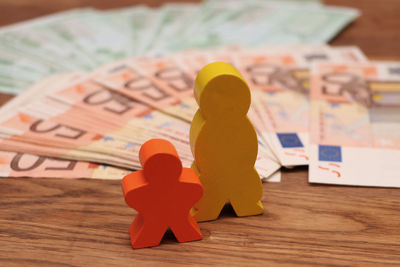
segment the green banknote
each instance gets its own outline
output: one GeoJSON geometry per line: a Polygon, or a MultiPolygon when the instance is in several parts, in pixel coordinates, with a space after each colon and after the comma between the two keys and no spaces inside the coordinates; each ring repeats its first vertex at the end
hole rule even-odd
{"type": "Polygon", "coordinates": [[[267,0],[231,1],[207,1],[201,4],[168,4],[158,8],[150,8],[143,5],[105,11],[88,8],[74,9],[0,28],[0,91],[15,94],[22,92],[26,87],[42,78],[55,73],[74,71],[90,71],[99,66],[116,60],[147,55],[159,55],[194,48],[206,48],[229,45],[240,45],[246,47],[303,43],[322,44],[328,41],[360,14],[356,9],[340,8],[325,6],[318,1],[281,1],[267,0]]]}

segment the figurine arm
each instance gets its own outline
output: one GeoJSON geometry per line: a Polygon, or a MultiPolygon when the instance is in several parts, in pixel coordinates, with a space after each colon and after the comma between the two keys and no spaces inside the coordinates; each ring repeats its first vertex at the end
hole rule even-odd
{"type": "Polygon", "coordinates": [[[185,189],[185,193],[187,193],[188,197],[187,199],[189,199],[193,201],[192,205],[191,206],[195,204],[202,197],[203,193],[203,188],[196,172],[196,171],[191,168],[183,168],[181,177],[179,179],[185,189]]]}
{"type": "Polygon", "coordinates": [[[144,174],[142,170],[126,175],[123,179],[121,183],[122,188],[127,205],[137,210],[140,209],[140,203],[144,201],[143,200],[145,196],[145,190],[148,184],[144,176],[144,174]]]}
{"type": "Polygon", "coordinates": [[[195,143],[199,135],[202,128],[205,123],[205,120],[202,115],[200,111],[200,109],[198,109],[193,118],[190,129],[190,144],[191,150],[194,156],[195,150],[195,143]]]}

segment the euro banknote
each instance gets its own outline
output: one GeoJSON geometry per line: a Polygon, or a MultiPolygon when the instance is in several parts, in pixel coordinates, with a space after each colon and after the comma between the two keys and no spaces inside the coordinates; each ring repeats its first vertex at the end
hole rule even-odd
{"type": "MultiPolygon", "coordinates": [[[[77,74],[70,74],[64,85],[60,80],[57,76],[57,85],[53,84],[51,79],[43,86],[35,86],[6,105],[0,115],[1,136],[0,149],[22,153],[34,153],[39,155],[76,160],[82,160],[107,164],[132,169],[137,169],[141,167],[138,158],[138,152],[142,143],[151,138],[163,138],[172,142],[176,147],[185,167],[189,167],[193,160],[189,145],[188,138],[190,124],[159,112],[148,106],[133,100],[94,83],[90,79],[90,75],[81,77],[77,74]]],[[[256,165],[262,178],[267,178],[281,166],[260,153],[256,165]]]]}
{"type": "Polygon", "coordinates": [[[257,131],[259,147],[255,165],[263,180],[280,181],[280,166],[308,165],[309,161],[309,106],[310,65],[320,62],[349,64],[356,62],[363,63],[367,59],[357,47],[341,47],[298,45],[288,46],[273,46],[250,49],[237,46],[200,50],[192,49],[171,55],[153,55],[134,57],[103,65],[91,72],[71,72],[52,76],[37,83],[0,109],[0,150],[23,154],[31,154],[37,157],[55,158],[77,162],[83,161],[103,165],[132,170],[141,168],[138,154],[141,144],[152,138],[162,138],[171,141],[176,148],[185,167],[190,167],[194,159],[189,144],[189,131],[191,121],[198,107],[193,95],[194,80],[199,70],[210,62],[221,61],[231,63],[240,71],[252,91],[252,102],[248,115],[257,131]]]}
{"type": "Polygon", "coordinates": [[[24,177],[47,178],[82,178],[119,180],[124,176],[131,172],[131,170],[123,169],[105,165],[101,165],[89,162],[67,160],[65,159],[47,157],[21,153],[0,151],[0,177],[24,177]]]}
{"type": "Polygon", "coordinates": [[[180,3],[167,4],[155,9],[141,5],[105,11],[88,8],[80,8],[49,15],[7,26],[0,29],[0,91],[16,94],[21,92],[41,78],[57,73],[72,71],[90,71],[105,63],[132,57],[163,54],[197,48],[207,48],[230,45],[240,45],[248,47],[257,47],[276,44],[293,44],[297,43],[322,44],[328,41],[359,15],[357,9],[325,6],[317,1],[261,1],[254,0],[245,2],[239,1],[206,1],[201,4],[180,3]]]}
{"type": "MultiPolygon", "coordinates": [[[[72,105],[68,106],[59,102],[52,101],[48,98],[37,98],[38,92],[47,92],[43,87],[39,86],[7,104],[1,115],[2,135],[1,147],[5,149],[13,147],[19,152],[23,152],[23,146],[14,146],[19,142],[34,144],[38,146],[36,153],[48,156],[97,161],[112,164],[123,167],[137,168],[140,166],[137,157],[138,149],[145,138],[160,137],[157,133],[148,131],[143,134],[138,128],[130,134],[129,138],[123,139],[112,133],[122,129],[120,125],[107,123],[109,121],[124,121],[116,115],[112,120],[104,120],[106,123],[101,123],[102,119],[108,119],[107,114],[114,114],[119,107],[106,107],[110,103],[102,101],[104,105],[97,109],[105,108],[106,113],[96,117],[88,111],[72,105]],[[17,108],[11,108],[15,101],[17,108]],[[36,95],[36,99],[32,99],[31,94],[36,95]],[[20,105],[29,102],[28,104],[20,105]]],[[[87,106],[91,106],[92,102],[86,98],[87,106]]],[[[185,165],[191,164],[192,159],[188,160],[185,165]]],[[[89,91],[86,96],[94,93],[89,91]]],[[[187,157],[182,159],[188,158],[190,153],[186,153],[187,157]]],[[[150,129],[150,122],[146,125],[150,129]]],[[[57,87],[52,85],[51,90],[57,87]]],[[[133,110],[130,115],[135,114],[133,110]]]]}
{"type": "Polygon", "coordinates": [[[295,52],[288,50],[276,49],[273,53],[266,51],[244,51],[236,54],[235,62],[253,90],[253,108],[260,121],[259,126],[261,134],[283,166],[307,165],[309,160],[308,150],[309,128],[309,69],[312,63],[319,62],[363,62],[367,60],[357,48],[351,47],[337,49],[322,46],[306,47],[293,47],[295,52]]]}
{"type": "MultiPolygon", "coordinates": [[[[177,60],[172,56],[170,57],[142,58],[120,62],[106,66],[95,72],[94,76],[94,80],[107,87],[117,92],[153,107],[161,111],[190,123],[198,107],[193,95],[193,83],[198,70],[177,60]]],[[[265,159],[269,162],[273,161],[277,163],[277,161],[266,142],[259,137],[259,160],[265,159]]],[[[218,60],[231,61],[226,57],[219,57],[208,55],[202,63],[206,64],[218,60]]],[[[189,51],[184,58],[188,60],[192,57],[189,51]]],[[[277,167],[280,164],[273,164],[277,167]]],[[[254,125],[257,129],[257,124],[254,125]]]]}
{"type": "Polygon", "coordinates": [[[365,57],[357,47],[345,47],[333,48],[325,46],[297,46],[273,47],[248,50],[234,47],[209,51],[197,51],[191,50],[169,57],[143,58],[123,61],[116,64],[111,64],[99,70],[94,76],[96,81],[120,93],[149,105],[171,115],[190,122],[198,108],[193,96],[192,88],[194,78],[201,67],[211,62],[222,61],[231,63],[238,68],[245,78],[253,92],[253,100],[249,115],[260,135],[259,141],[267,144],[273,153],[268,156],[284,166],[308,165],[308,83],[309,68],[312,62],[321,61],[338,61],[361,62],[366,61],[365,57]],[[298,142],[290,145],[290,140],[298,142]]]}
{"type": "Polygon", "coordinates": [[[311,82],[311,108],[309,181],[313,183],[323,183],[349,185],[400,187],[400,167],[399,163],[400,153],[400,63],[379,63],[343,64],[333,63],[322,63],[313,67],[311,82]]]}

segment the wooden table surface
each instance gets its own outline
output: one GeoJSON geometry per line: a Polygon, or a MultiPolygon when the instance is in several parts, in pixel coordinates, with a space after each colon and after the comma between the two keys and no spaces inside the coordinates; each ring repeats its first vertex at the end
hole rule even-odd
{"type": "MultiPolygon", "coordinates": [[[[298,168],[291,170],[284,170],[281,183],[263,183],[264,194],[262,201],[265,208],[265,215],[236,219],[231,208],[227,206],[219,220],[199,224],[204,236],[202,241],[178,244],[171,233],[167,233],[161,246],[149,249],[133,250],[130,246],[128,227],[136,213],[124,204],[119,181],[11,178],[0,179],[0,266],[20,266],[45,265],[68,266],[130,266],[138,264],[208,264],[231,265],[300,265],[365,266],[400,265],[400,189],[394,189],[312,185],[307,182],[307,168],[298,168]]],[[[332,45],[358,45],[370,58],[400,60],[400,0],[377,1],[373,0],[329,0],[328,4],[358,7],[364,14],[332,41],[332,45]]],[[[91,5],[100,8],[120,7],[140,2],[119,0],[108,1],[88,0],[84,1],[56,0],[0,0],[0,24],[2,25],[74,7],[91,5]]],[[[1,95],[0,102],[4,103],[11,96],[1,95]]],[[[147,1],[154,6],[162,1],[147,1]]]]}

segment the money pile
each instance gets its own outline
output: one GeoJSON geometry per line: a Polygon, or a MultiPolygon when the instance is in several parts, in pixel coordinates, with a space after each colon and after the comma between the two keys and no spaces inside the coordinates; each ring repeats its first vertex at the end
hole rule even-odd
{"type": "Polygon", "coordinates": [[[310,155],[309,178],[310,182],[327,183],[335,183],[348,185],[381,186],[400,187],[400,66],[400,62],[377,62],[357,64],[322,63],[314,67],[312,75],[310,95],[311,100],[310,155]]]}
{"type": "Polygon", "coordinates": [[[357,47],[340,47],[296,45],[250,49],[227,47],[210,50],[188,50],[166,56],[136,57],[104,65],[89,73],[76,72],[60,74],[43,79],[9,102],[0,109],[0,149],[9,152],[2,152],[3,176],[44,176],[108,178],[120,177],[130,169],[140,168],[138,153],[141,144],[151,138],[164,138],[170,140],[176,147],[185,167],[189,167],[193,160],[188,137],[191,121],[197,108],[193,95],[193,82],[198,71],[209,62],[222,61],[231,63],[243,74],[253,92],[253,102],[249,115],[259,134],[259,154],[255,165],[264,180],[279,181],[281,176],[277,172],[281,166],[308,165],[308,105],[309,71],[312,62],[345,62],[349,63],[366,62],[365,57],[357,47]]]}
{"type": "Polygon", "coordinates": [[[318,1],[280,1],[269,0],[231,1],[208,1],[201,4],[169,4],[156,9],[143,6],[139,6],[107,11],[101,11],[89,8],[72,10],[12,25],[0,29],[0,91],[15,94],[20,92],[41,78],[57,73],[76,71],[90,71],[103,64],[125,58],[184,50],[190,48],[206,48],[225,45],[238,45],[252,47],[276,44],[294,44],[301,43],[324,44],[337,34],[340,30],[360,14],[355,9],[324,6],[318,1]]]}
{"type": "Polygon", "coordinates": [[[323,44],[359,14],[355,10],[326,7],[317,2],[265,1],[248,1],[244,4],[233,1],[207,2],[201,5],[167,5],[158,9],[139,7],[110,11],[98,11],[90,9],[76,10],[8,27],[0,32],[0,87],[9,92],[23,92],[0,108],[0,176],[119,179],[132,170],[141,168],[138,155],[141,144],[152,138],[165,138],[175,145],[185,167],[190,167],[193,159],[189,143],[190,123],[198,107],[193,97],[193,83],[198,71],[208,63],[222,61],[233,64],[244,77],[252,91],[252,104],[248,114],[258,133],[259,150],[256,167],[263,181],[280,182],[280,167],[290,167],[309,164],[309,182],[352,185],[400,187],[400,88],[400,62],[369,62],[359,48],[350,46],[332,47],[323,44]],[[299,42],[314,43],[306,45],[291,44],[299,42]]]}

